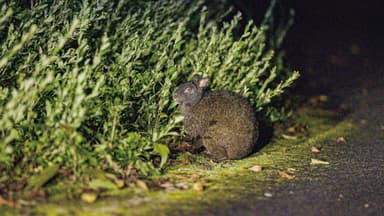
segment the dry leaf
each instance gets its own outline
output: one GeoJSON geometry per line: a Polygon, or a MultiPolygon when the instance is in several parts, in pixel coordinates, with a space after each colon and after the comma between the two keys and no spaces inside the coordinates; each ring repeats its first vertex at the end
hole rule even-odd
{"type": "Polygon", "coordinates": [[[316,164],[328,165],[329,163],[329,162],[316,159],[313,159],[312,157],[311,161],[311,165],[318,165],[316,164]]]}
{"type": "Polygon", "coordinates": [[[336,137],[336,142],[339,143],[345,143],[346,141],[347,140],[343,137],[338,137],[337,139],[336,137]]]}
{"type": "Polygon", "coordinates": [[[167,190],[175,190],[176,189],[175,185],[169,182],[165,182],[165,183],[160,184],[160,188],[161,187],[167,190]]]}
{"type": "Polygon", "coordinates": [[[295,140],[298,138],[296,136],[292,136],[284,134],[282,134],[282,137],[285,139],[295,140]]]}
{"type": "Polygon", "coordinates": [[[200,179],[201,177],[200,176],[196,174],[192,174],[192,175],[188,177],[193,180],[200,179]]]}
{"type": "Polygon", "coordinates": [[[280,151],[283,153],[286,153],[287,151],[287,147],[282,147],[280,151]]]}
{"type": "Polygon", "coordinates": [[[70,174],[70,170],[66,167],[62,167],[58,172],[64,176],[67,177],[69,177],[71,173],[70,174]]]}
{"type": "Polygon", "coordinates": [[[137,180],[136,182],[136,186],[146,191],[150,190],[149,189],[147,185],[144,181],[140,180],[137,180]]]}
{"type": "Polygon", "coordinates": [[[85,193],[81,194],[81,199],[84,201],[88,203],[94,203],[96,200],[98,195],[96,193],[88,192],[90,193],[85,193]]]}
{"type": "Polygon", "coordinates": [[[254,166],[248,169],[255,172],[259,172],[262,171],[263,168],[261,166],[257,165],[254,166]]]}
{"type": "Polygon", "coordinates": [[[343,111],[347,111],[349,108],[349,106],[348,105],[343,103],[343,104],[340,105],[339,108],[340,109],[343,111]]]}
{"type": "Polygon", "coordinates": [[[316,147],[312,146],[311,148],[311,152],[316,153],[320,152],[320,150],[316,147]]]}
{"type": "Polygon", "coordinates": [[[179,162],[182,164],[186,165],[191,164],[191,161],[188,159],[182,158],[184,159],[180,159],[179,162]]]}
{"type": "Polygon", "coordinates": [[[279,174],[282,178],[290,179],[294,179],[296,177],[294,176],[289,174],[283,171],[280,171],[279,174]]]}
{"type": "Polygon", "coordinates": [[[2,198],[2,196],[0,196],[0,206],[4,205],[8,202],[2,198]]]}
{"type": "Polygon", "coordinates": [[[309,98],[308,102],[313,106],[317,106],[319,103],[318,98],[316,97],[313,97],[309,98]]]}
{"type": "Polygon", "coordinates": [[[46,198],[47,195],[45,189],[43,188],[39,188],[41,189],[38,189],[35,193],[36,196],[42,198],[46,198]]]}
{"type": "Polygon", "coordinates": [[[18,203],[20,203],[21,206],[31,206],[36,205],[36,202],[34,201],[29,201],[20,199],[19,198],[18,203]]]}
{"type": "Polygon", "coordinates": [[[294,134],[296,132],[296,128],[294,127],[289,127],[289,129],[288,127],[286,131],[289,133],[294,134]]]}
{"type": "Polygon", "coordinates": [[[181,183],[177,183],[175,186],[176,188],[186,190],[184,189],[188,189],[188,185],[186,183],[180,182],[181,183]]]}
{"type": "Polygon", "coordinates": [[[197,191],[203,191],[204,189],[204,182],[200,181],[201,182],[197,182],[193,184],[193,189],[197,191]]]}
{"type": "Polygon", "coordinates": [[[328,100],[328,96],[324,95],[319,95],[319,101],[322,102],[327,102],[328,100]]]}
{"type": "Polygon", "coordinates": [[[120,188],[124,187],[125,184],[123,180],[117,179],[118,180],[114,180],[116,181],[114,182],[118,188],[120,188]]]}
{"type": "Polygon", "coordinates": [[[21,208],[21,207],[20,203],[12,199],[6,200],[0,196],[0,206],[4,205],[14,208],[21,208]]]}

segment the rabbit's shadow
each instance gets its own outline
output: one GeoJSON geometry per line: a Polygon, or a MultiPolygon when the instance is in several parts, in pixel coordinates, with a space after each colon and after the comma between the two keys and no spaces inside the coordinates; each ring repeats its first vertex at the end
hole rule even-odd
{"type": "Polygon", "coordinates": [[[255,153],[259,151],[264,147],[270,142],[272,138],[274,133],[274,129],[271,123],[266,121],[261,121],[259,124],[259,136],[257,140],[256,145],[254,148],[252,153],[255,153]]]}

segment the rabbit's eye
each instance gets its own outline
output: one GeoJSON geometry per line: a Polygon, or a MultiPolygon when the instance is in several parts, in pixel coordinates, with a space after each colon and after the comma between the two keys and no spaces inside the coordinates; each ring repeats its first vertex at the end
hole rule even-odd
{"type": "Polygon", "coordinates": [[[186,88],[184,91],[184,93],[190,94],[193,93],[193,89],[191,88],[186,88]]]}

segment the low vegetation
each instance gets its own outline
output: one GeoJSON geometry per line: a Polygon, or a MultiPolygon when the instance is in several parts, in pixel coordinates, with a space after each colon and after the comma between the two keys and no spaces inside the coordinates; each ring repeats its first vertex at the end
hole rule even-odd
{"type": "MultiPolygon", "coordinates": [[[[298,72],[287,72],[279,63],[280,59],[274,55],[274,50],[266,42],[267,23],[259,26],[249,21],[245,26],[240,24],[241,16],[233,14],[224,8],[211,7],[203,1],[86,1],[71,0],[67,1],[31,1],[32,5],[5,1],[0,2],[0,65],[0,184],[8,184],[16,180],[21,182],[42,171],[51,173],[61,169],[78,178],[92,167],[122,175],[135,171],[143,175],[158,174],[169,156],[168,144],[177,142],[183,134],[181,119],[171,95],[177,86],[189,79],[195,72],[207,76],[212,80],[212,89],[229,89],[243,94],[254,104],[260,116],[271,121],[278,121],[285,117],[284,109],[274,103],[298,76],[298,72]]],[[[39,180],[27,180],[34,187],[39,187],[39,180]]]]}

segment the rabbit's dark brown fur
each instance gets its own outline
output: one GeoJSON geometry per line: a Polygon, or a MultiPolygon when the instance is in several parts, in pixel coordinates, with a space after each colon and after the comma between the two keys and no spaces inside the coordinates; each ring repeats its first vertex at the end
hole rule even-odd
{"type": "Polygon", "coordinates": [[[176,102],[180,104],[182,113],[184,117],[183,123],[187,133],[197,140],[201,141],[211,157],[216,160],[233,159],[240,159],[250,154],[254,148],[258,137],[258,126],[254,110],[250,103],[241,95],[230,91],[221,91],[205,92],[204,89],[208,84],[208,79],[195,75],[192,82],[182,84],[176,91],[174,95],[176,102]]]}

